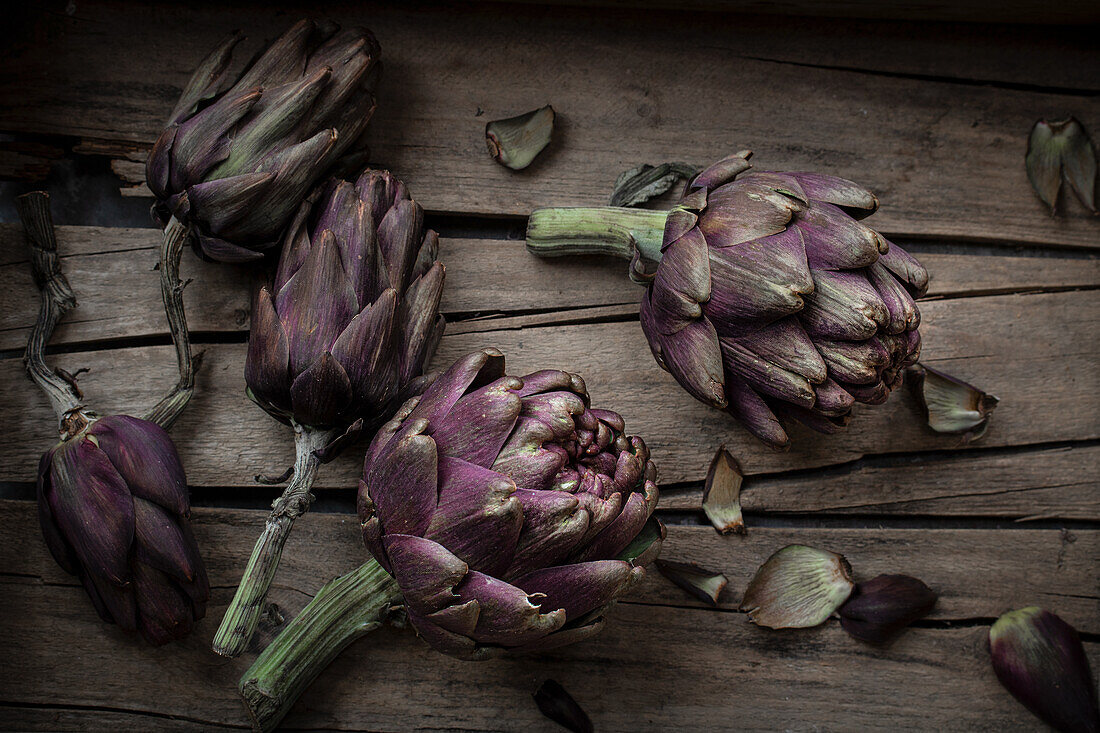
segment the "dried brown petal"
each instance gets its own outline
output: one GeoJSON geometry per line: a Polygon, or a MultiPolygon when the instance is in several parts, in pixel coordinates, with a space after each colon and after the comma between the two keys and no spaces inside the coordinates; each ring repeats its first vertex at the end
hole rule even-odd
{"type": "Polygon", "coordinates": [[[529,166],[535,158],[550,142],[555,119],[555,113],[551,105],[511,118],[492,121],[486,125],[485,133],[488,149],[494,160],[513,170],[520,170],[529,166]]]}
{"type": "Polygon", "coordinates": [[[723,534],[735,533],[746,534],[739,498],[743,477],[738,463],[723,444],[717,451],[708,469],[702,499],[702,505],[706,515],[716,530],[723,534]]]}
{"type": "Polygon", "coordinates": [[[850,565],[842,555],[802,545],[789,545],[774,553],[760,568],[750,583],[740,607],[756,625],[772,628],[803,628],[815,626],[824,622],[848,599],[854,587],[850,565]]]}
{"type": "Polygon", "coordinates": [[[593,725],[589,717],[570,694],[557,682],[551,679],[546,679],[533,694],[536,704],[543,715],[567,729],[576,733],[590,733],[594,730],[593,725]]]}
{"type": "Polygon", "coordinates": [[[992,412],[999,402],[998,398],[946,373],[919,364],[908,371],[914,391],[926,413],[929,426],[937,432],[963,435],[965,443],[976,440],[984,435],[992,412]]]}
{"type": "Polygon", "coordinates": [[[661,574],[694,597],[713,606],[717,606],[719,596],[728,583],[727,577],[723,574],[706,569],[696,564],[662,560],[658,559],[654,563],[661,574]]]}

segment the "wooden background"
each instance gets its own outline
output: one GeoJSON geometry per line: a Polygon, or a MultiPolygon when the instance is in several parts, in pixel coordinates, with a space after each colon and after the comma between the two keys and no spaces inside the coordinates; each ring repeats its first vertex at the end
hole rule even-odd
{"type": "MultiPolygon", "coordinates": [[[[670,526],[665,558],[699,562],[731,579],[718,609],[705,608],[653,573],[593,642],[534,657],[464,664],[432,652],[409,631],[379,631],[349,649],[302,698],[284,724],[295,730],[552,730],[529,696],[549,676],[573,692],[600,730],[1030,730],[1041,727],[993,679],[986,647],[987,624],[1005,610],[1038,603],[1081,629],[1095,668],[1100,668],[1100,317],[1100,222],[1070,198],[1053,220],[1029,188],[1023,166],[1026,136],[1034,119],[1072,114],[1100,133],[1100,58],[1092,3],[1062,3],[1054,26],[900,22],[889,18],[1033,21],[1045,5],[977,2],[947,4],[687,2],[673,9],[485,4],[470,7],[325,4],[332,18],[371,26],[382,43],[386,70],[371,134],[374,161],[403,177],[443,234],[448,328],[435,364],[487,345],[505,351],[512,374],[552,366],[582,373],[597,405],[616,409],[650,445],[662,475],[661,513],[670,526]],[[819,170],[855,178],[875,191],[883,205],[870,222],[917,253],[933,275],[930,296],[922,305],[925,361],[996,393],[1002,400],[986,437],[972,445],[929,432],[905,390],[881,408],[859,409],[847,432],[826,438],[795,427],[793,451],[777,454],[755,442],[727,416],[696,403],[652,362],[637,322],[638,291],[617,261],[541,262],[525,254],[522,218],[537,205],[600,205],[620,170],[675,159],[703,164],[742,147],[754,149],[758,168],[819,170]],[[845,553],[860,580],[888,571],[918,575],[941,595],[934,614],[884,650],[853,641],[833,622],[812,630],[779,633],[755,628],[735,608],[754,570],[771,552],[793,541],[845,553]],[[484,122],[550,102],[559,113],[554,142],[529,170],[515,174],[492,163],[483,147],[484,122]],[[698,502],[708,458],[725,441],[745,468],[746,537],[721,537],[705,524],[698,502]],[[798,17],[814,11],[876,19],[798,17]]],[[[257,473],[279,473],[293,458],[290,434],[245,399],[242,374],[251,291],[259,275],[185,256],[186,299],[196,349],[206,352],[194,402],[173,430],[193,488],[194,522],[214,588],[208,616],[186,642],[154,650],[98,621],[82,590],[46,554],[31,501],[36,458],[56,437],[49,407],[23,375],[19,356],[37,306],[20,230],[0,225],[0,482],[0,628],[0,726],[16,730],[247,728],[234,685],[255,654],[228,661],[209,653],[210,640],[277,489],[253,483],[257,473]]],[[[158,232],[109,213],[143,208],[142,161],[194,64],[229,29],[244,29],[251,49],[308,10],[250,2],[207,8],[80,1],[21,11],[0,54],[0,169],[6,194],[51,185],[59,207],[72,196],[58,182],[58,167],[114,171],[121,189],[58,229],[65,269],[81,303],[55,335],[55,363],[73,372],[100,411],[143,411],[176,379],[154,271],[158,232]]],[[[320,472],[318,508],[297,522],[272,597],[290,616],[328,579],[363,560],[351,494],[361,452],[354,449],[320,472]]]]}

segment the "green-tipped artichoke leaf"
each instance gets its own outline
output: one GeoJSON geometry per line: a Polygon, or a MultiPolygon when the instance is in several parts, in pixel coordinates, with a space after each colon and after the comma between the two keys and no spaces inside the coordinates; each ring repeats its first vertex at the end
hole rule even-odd
{"type": "Polygon", "coordinates": [[[499,163],[513,170],[520,170],[529,166],[535,158],[549,143],[551,139],[555,120],[555,111],[551,105],[546,106],[518,116],[489,122],[485,127],[486,142],[491,156],[499,163]]]}
{"type": "Polygon", "coordinates": [[[910,371],[913,386],[918,398],[926,412],[929,426],[938,433],[961,434],[967,442],[979,439],[986,431],[992,412],[999,402],[998,398],[948,374],[923,365],[918,365],[910,371]]]}
{"type": "Polygon", "coordinates": [[[1097,172],[1097,164],[1094,147],[1087,132],[1077,119],[1070,117],[1063,120],[1052,121],[1042,120],[1036,122],[1029,137],[1025,165],[1030,182],[1041,199],[1055,213],[1063,178],[1067,181],[1083,204],[1091,211],[1096,212],[1095,195],[1095,183],[1097,172]]]}
{"type": "Polygon", "coordinates": [[[759,569],[747,588],[740,608],[749,614],[749,619],[757,625],[775,629],[813,627],[826,621],[848,598],[854,588],[850,566],[843,556],[832,552],[801,545],[789,545],[774,553],[759,569]]]}
{"type": "Polygon", "coordinates": [[[746,533],[739,497],[743,479],[741,470],[736,460],[723,445],[718,449],[708,469],[702,499],[702,506],[706,515],[716,530],[723,534],[735,533],[740,534],[746,533]]]}
{"type": "Polygon", "coordinates": [[[990,627],[989,644],[992,664],[999,681],[1016,699],[1044,721],[1059,731],[1100,731],[1100,707],[1086,652],[1075,629],[1055,614],[1038,607],[1028,607],[1004,614],[990,627]]]}
{"type": "Polygon", "coordinates": [[[623,172],[616,181],[608,205],[624,207],[637,206],[665,193],[671,189],[678,180],[691,178],[699,171],[697,167],[682,162],[670,162],[657,165],[644,164],[623,172]]]}
{"type": "Polygon", "coordinates": [[[712,606],[717,606],[719,597],[722,592],[728,584],[728,579],[724,574],[706,569],[696,564],[661,560],[657,560],[655,564],[659,572],[669,580],[694,597],[712,606]]]}

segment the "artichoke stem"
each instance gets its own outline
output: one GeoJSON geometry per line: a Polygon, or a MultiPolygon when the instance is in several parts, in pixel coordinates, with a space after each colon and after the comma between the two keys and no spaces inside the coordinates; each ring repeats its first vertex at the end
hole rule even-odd
{"type": "Polygon", "coordinates": [[[296,455],[293,477],[281,496],[274,502],[263,532],[257,541],[233,599],[227,609],[213,640],[212,649],[221,656],[236,657],[245,651],[256,629],[271,584],[278,569],[284,546],[296,518],[307,511],[314,497],[310,493],[320,462],[316,452],[333,440],[334,433],[295,424],[296,437],[295,441],[296,455]]]}
{"type": "Polygon", "coordinates": [[[35,191],[17,197],[18,209],[29,247],[33,277],[40,291],[40,307],[37,319],[29,335],[23,360],[26,371],[47,397],[58,419],[60,433],[66,437],[82,429],[87,423],[89,414],[85,408],[82,395],[73,377],[50,367],[44,357],[45,347],[63,315],[77,305],[75,295],[61,269],[47,192],[35,191]]]}
{"type": "Polygon", "coordinates": [[[636,249],[645,260],[660,262],[665,223],[670,212],[645,209],[613,207],[596,207],[592,208],[547,208],[534,211],[529,218],[526,239],[528,251],[541,257],[599,254],[613,255],[628,260],[632,259],[636,249]]]}
{"type": "Polygon", "coordinates": [[[376,561],[370,560],[354,570],[327,583],[309,603],[260,655],[242,677],[238,687],[256,731],[270,731],[277,726],[303,691],[349,644],[378,627],[393,603],[400,602],[401,596],[395,581],[376,561]]]}
{"type": "Polygon", "coordinates": [[[146,419],[156,423],[166,430],[171,426],[189,402],[193,393],[194,375],[200,360],[192,357],[183,298],[184,283],[180,280],[179,271],[183,248],[190,234],[190,227],[172,216],[165,228],[163,235],[159,265],[162,299],[176,353],[180,378],[174,388],[146,415],[146,419]]]}

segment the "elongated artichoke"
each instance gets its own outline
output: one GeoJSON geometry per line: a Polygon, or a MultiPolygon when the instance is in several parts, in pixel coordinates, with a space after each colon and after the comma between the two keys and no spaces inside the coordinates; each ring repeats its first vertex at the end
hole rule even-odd
{"type": "Polygon", "coordinates": [[[632,562],[621,555],[643,530],[657,503],[656,469],[642,439],[625,435],[623,419],[613,411],[591,409],[583,380],[575,375],[549,369],[518,378],[504,375],[504,355],[488,349],[462,358],[380,430],[368,451],[359,490],[359,510],[365,544],[380,564],[392,573],[402,593],[410,621],[433,648],[461,658],[483,658],[508,649],[545,649],[582,639],[601,628],[604,608],[645,574],[641,564],[655,557],[657,549],[632,562]]]}
{"type": "Polygon", "coordinates": [[[195,621],[203,617],[210,590],[205,570],[189,526],[189,499],[184,472],[174,445],[165,431],[153,422],[123,415],[113,415],[97,419],[87,413],[72,414],[69,425],[85,424],[45,453],[39,464],[37,491],[39,520],[50,552],[64,571],[79,577],[100,616],[128,631],[139,631],[148,642],[158,645],[188,635],[195,621]]]}
{"type": "Polygon", "coordinates": [[[214,639],[214,650],[230,657],[242,653],[254,631],[293,521],[310,507],[310,490],[320,463],[333,457],[365,428],[371,431],[389,417],[403,399],[424,389],[422,371],[441,338],[446,323],[439,311],[445,268],[436,260],[439,236],[423,227],[423,212],[402,183],[387,172],[368,170],[354,183],[333,179],[302,204],[286,235],[272,293],[262,288],[253,311],[245,374],[249,395],[267,412],[295,429],[296,459],[292,479],[274,506],[235,596],[214,639]]]}
{"type": "Polygon", "coordinates": [[[440,339],[445,325],[439,307],[444,280],[444,266],[437,260],[438,234],[423,228],[423,212],[400,181],[387,172],[368,170],[354,183],[334,179],[316,196],[303,203],[287,232],[272,294],[263,287],[254,310],[245,373],[250,396],[279,420],[314,427],[346,427],[362,417],[375,426],[386,419],[408,394],[412,382],[418,378],[440,339]]]}
{"type": "Polygon", "coordinates": [[[542,209],[531,214],[527,242],[532,253],[545,256],[585,253],[610,253],[633,258],[632,276],[649,285],[641,304],[641,322],[654,356],[693,397],[730,412],[761,440],[779,448],[790,444],[780,418],[794,418],[821,432],[834,432],[847,423],[854,403],[880,404],[901,382],[904,368],[918,360],[920,315],[914,300],[926,292],[928,273],[912,256],[857,220],[873,214],[878,202],[867,190],[845,179],[813,173],[749,172],[748,151],[718,162],[692,178],[680,203],[669,212],[616,209],[542,209]],[[644,272],[643,259],[659,263],[653,275],[644,272]]]}
{"type": "Polygon", "coordinates": [[[380,47],[371,32],[361,28],[341,30],[337,24],[301,20],[272,43],[234,79],[229,70],[233,49],[243,38],[238,32],[230,36],[197,67],[147,160],[146,179],[157,200],[153,212],[164,225],[173,217],[190,226],[194,242],[206,256],[219,261],[242,262],[259,258],[275,245],[304,197],[340,157],[363,146],[360,138],[375,108],[373,92],[380,73],[380,47]]]}

